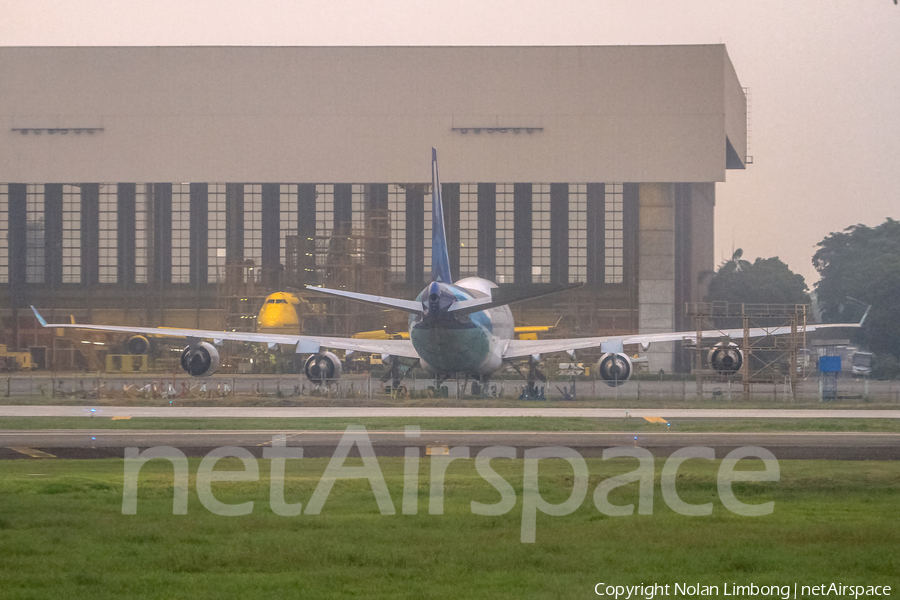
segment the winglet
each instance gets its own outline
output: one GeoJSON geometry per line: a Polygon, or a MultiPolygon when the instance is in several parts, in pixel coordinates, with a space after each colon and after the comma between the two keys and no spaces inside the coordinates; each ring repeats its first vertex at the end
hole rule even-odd
{"type": "Polygon", "coordinates": [[[432,147],[432,274],[432,280],[448,284],[452,283],[450,271],[449,256],[443,214],[441,191],[436,154],[436,149],[432,147]]]}
{"type": "Polygon", "coordinates": [[[42,317],[36,308],[32,305],[31,304],[31,308],[35,316],[41,325],[43,327],[47,327],[48,325],[47,321],[42,317]]]}
{"type": "Polygon", "coordinates": [[[872,305],[868,305],[859,323],[859,326],[862,327],[868,315],[872,305]]]}

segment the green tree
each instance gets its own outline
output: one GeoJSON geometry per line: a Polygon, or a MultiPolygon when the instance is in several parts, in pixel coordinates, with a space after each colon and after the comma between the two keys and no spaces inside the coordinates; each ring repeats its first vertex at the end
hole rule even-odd
{"type": "Polygon", "coordinates": [[[832,233],[820,243],[812,261],[821,278],[815,285],[816,294],[825,322],[858,321],[867,305],[872,305],[864,326],[853,338],[875,353],[888,353],[900,359],[900,222],[890,219],[873,228],[862,225],[851,226],[841,232],[832,233]]]}
{"type": "Polygon", "coordinates": [[[757,304],[810,304],[808,288],[802,275],[792,272],[788,266],[777,257],[767,258],[758,258],[752,263],[742,259],[742,249],[737,249],[730,260],[723,262],[710,281],[707,298],[708,301],[725,301],[734,303],[757,304]]]}

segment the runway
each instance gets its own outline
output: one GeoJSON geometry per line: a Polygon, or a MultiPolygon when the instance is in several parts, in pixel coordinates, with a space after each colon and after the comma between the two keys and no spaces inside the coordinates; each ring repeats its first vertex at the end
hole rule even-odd
{"type": "Polygon", "coordinates": [[[528,417],[557,418],[622,418],[627,417],[700,418],[722,419],[741,418],[789,418],[794,419],[817,418],[900,419],[900,410],[782,409],[704,409],[616,408],[506,408],[436,407],[197,407],[164,406],[160,407],[70,406],[37,406],[0,406],[0,417],[96,417],[203,418],[359,418],[386,417],[419,418],[450,417],[528,417]]]}
{"type": "MultiPolygon", "coordinates": [[[[640,446],[648,449],[656,456],[668,456],[677,449],[693,446],[713,447],[717,458],[722,458],[733,449],[745,446],[760,446],[773,452],[778,459],[885,460],[900,460],[900,433],[684,433],[664,432],[660,433],[497,431],[421,431],[417,437],[408,437],[403,430],[366,432],[377,456],[403,456],[407,447],[419,447],[422,455],[446,453],[448,448],[463,446],[470,448],[470,456],[474,457],[483,448],[494,446],[513,446],[521,459],[525,449],[549,446],[562,446],[574,449],[587,458],[601,456],[603,449],[621,446],[640,446]]],[[[345,431],[256,430],[200,431],[174,430],[98,430],[54,430],[0,431],[0,459],[25,458],[122,458],[126,447],[148,448],[158,446],[176,447],[188,456],[203,456],[215,448],[226,446],[244,447],[260,458],[265,447],[271,445],[273,436],[285,436],[288,446],[304,447],[304,457],[331,457],[345,431]]]]}

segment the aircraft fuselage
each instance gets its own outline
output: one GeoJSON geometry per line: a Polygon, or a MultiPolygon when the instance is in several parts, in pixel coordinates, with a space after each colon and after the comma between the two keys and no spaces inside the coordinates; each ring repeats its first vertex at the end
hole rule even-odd
{"type": "Polygon", "coordinates": [[[477,278],[466,278],[454,284],[431,282],[416,299],[423,304],[424,314],[411,314],[409,321],[410,340],[419,356],[422,366],[431,372],[444,374],[461,373],[476,376],[488,375],[502,367],[502,354],[506,343],[514,336],[514,322],[509,306],[502,306],[458,316],[449,310],[454,302],[484,297],[490,295],[490,289],[497,287],[492,282],[477,278]]]}

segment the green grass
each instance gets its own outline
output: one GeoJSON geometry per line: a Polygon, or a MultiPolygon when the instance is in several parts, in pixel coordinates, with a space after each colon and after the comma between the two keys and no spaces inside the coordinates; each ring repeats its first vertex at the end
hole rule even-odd
{"type": "MultiPolygon", "coordinates": [[[[500,495],[475,472],[473,461],[453,461],[447,472],[444,515],[428,515],[428,460],[421,460],[417,515],[380,515],[367,481],[337,481],[321,515],[275,516],[269,509],[268,463],[260,461],[260,482],[225,482],[212,485],[218,500],[230,503],[254,500],[254,512],[244,517],[220,517],[204,509],[194,491],[193,480],[199,461],[190,460],[192,478],[188,515],[172,516],[172,469],[166,461],[152,461],[142,469],[137,515],[122,515],[123,461],[20,460],[0,462],[0,598],[346,598],[591,598],[596,582],[626,585],[685,582],[718,585],[725,583],[768,585],[829,583],[890,585],[900,590],[900,481],[895,463],[870,462],[782,461],[780,482],[734,484],[737,498],[752,503],[775,501],[774,513],[761,517],[741,517],[726,510],[718,499],[715,463],[690,460],[681,467],[677,491],[691,503],[713,502],[712,516],[683,517],[665,506],[656,481],[653,514],[607,518],[592,505],[592,492],[601,479],[633,469],[633,461],[587,460],[591,475],[588,495],[577,512],[561,517],[538,515],[536,544],[520,543],[523,461],[493,461],[492,466],[511,483],[517,494],[516,507],[503,517],[472,515],[469,502],[496,503],[500,495]]],[[[328,459],[288,460],[287,501],[307,503],[328,459]]],[[[572,488],[572,471],[562,460],[540,462],[540,492],[549,502],[563,502],[572,488]]],[[[403,484],[403,459],[379,459],[398,514],[403,484]]],[[[618,505],[637,501],[636,483],[615,490],[610,499],[618,505]]],[[[227,458],[225,468],[238,469],[238,462],[227,458]]]]}
{"type": "Polygon", "coordinates": [[[900,419],[813,418],[805,419],[742,418],[728,419],[670,419],[671,425],[647,422],[644,418],[607,418],[603,419],[555,417],[447,417],[425,418],[397,417],[345,418],[152,418],[137,417],[125,420],[113,420],[107,417],[0,417],[0,430],[53,429],[139,429],[166,430],[225,430],[246,429],[269,430],[344,430],[349,425],[362,425],[371,430],[400,430],[409,425],[418,425],[424,430],[503,431],[531,431],[664,432],[795,432],[800,431],[823,432],[900,432],[900,419]]]}

